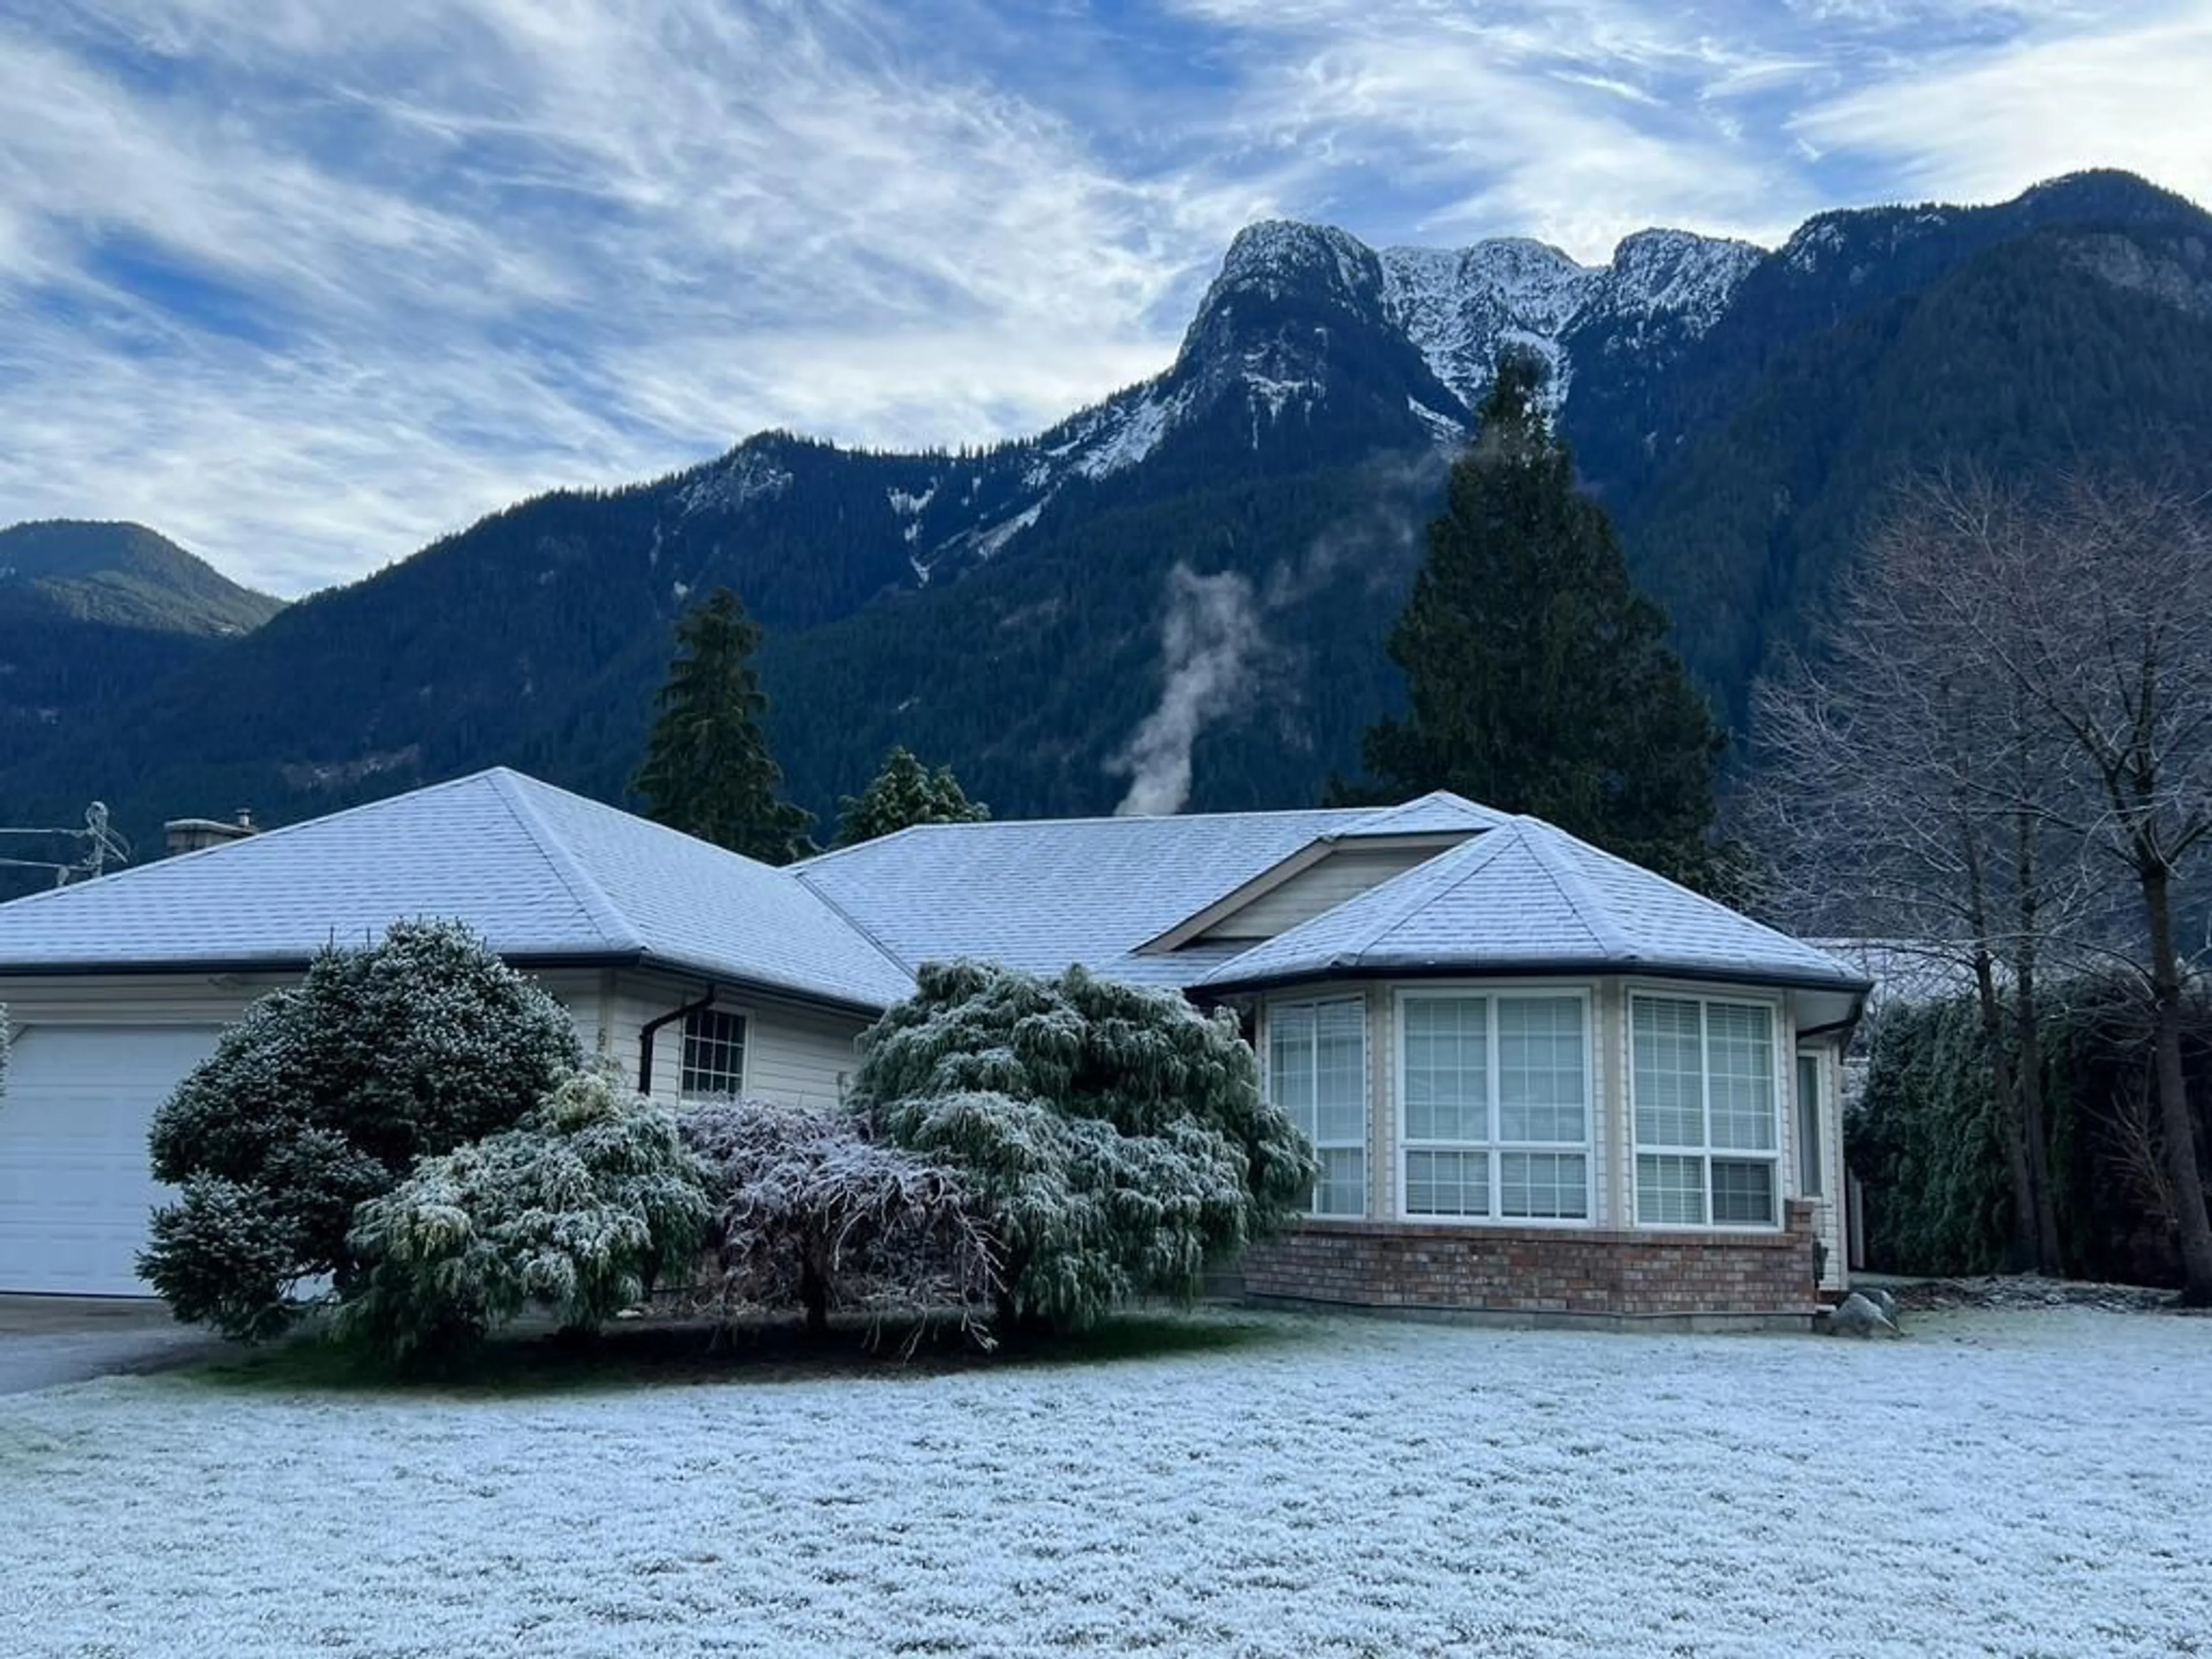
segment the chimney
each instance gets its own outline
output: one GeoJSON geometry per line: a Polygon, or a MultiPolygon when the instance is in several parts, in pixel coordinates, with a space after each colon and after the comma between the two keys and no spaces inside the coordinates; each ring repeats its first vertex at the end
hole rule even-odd
{"type": "Polygon", "coordinates": [[[171,855],[198,851],[240,840],[257,833],[249,809],[240,808],[232,821],[202,818],[182,818],[167,821],[164,826],[167,854],[171,855]]]}

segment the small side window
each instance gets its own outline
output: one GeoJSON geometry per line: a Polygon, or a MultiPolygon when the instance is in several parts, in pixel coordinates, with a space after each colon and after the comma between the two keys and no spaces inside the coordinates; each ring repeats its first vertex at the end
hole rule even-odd
{"type": "Polygon", "coordinates": [[[684,1017],[680,1096],[687,1101],[738,1096],[744,1092],[746,1024],[743,1015],[712,1008],[694,1011],[684,1017]]]}
{"type": "Polygon", "coordinates": [[[1819,1054],[1800,1054],[1797,1057],[1796,1083],[1798,1158],[1800,1165],[1799,1189],[1802,1195],[1816,1197],[1824,1195],[1824,1166],[1820,1102],[1822,1067],[1819,1054]]]}

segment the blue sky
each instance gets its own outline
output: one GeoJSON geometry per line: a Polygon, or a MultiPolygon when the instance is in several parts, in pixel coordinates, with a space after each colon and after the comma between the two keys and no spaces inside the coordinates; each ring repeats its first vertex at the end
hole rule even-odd
{"type": "Polygon", "coordinates": [[[1218,255],[1242,223],[1274,214],[1333,222],[1378,245],[1531,234],[1599,261],[1623,233],[1658,223],[1774,241],[1820,208],[1898,199],[1989,200],[2078,167],[2119,165],[2212,201],[2212,0],[0,0],[0,523],[42,515],[138,518],[238,577],[289,595],[363,574],[529,492],[654,476],[773,424],[874,446],[954,443],[1024,432],[1164,365],[1218,255]]]}

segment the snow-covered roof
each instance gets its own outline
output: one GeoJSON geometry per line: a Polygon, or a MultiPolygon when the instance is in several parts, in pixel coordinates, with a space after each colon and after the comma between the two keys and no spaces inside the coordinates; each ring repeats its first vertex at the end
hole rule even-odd
{"type": "Polygon", "coordinates": [[[1212,968],[1197,984],[1206,989],[1228,989],[1334,975],[1384,972],[1650,971],[1849,990],[1863,989],[1865,976],[1830,956],[1532,817],[1515,817],[1212,968]]]}
{"type": "Polygon", "coordinates": [[[906,963],[965,956],[1049,973],[1078,961],[1102,974],[1149,983],[1225,990],[1339,973],[1649,970],[1856,991],[1865,977],[1836,959],[1533,818],[1510,817],[1441,792],[1395,808],[927,825],[805,862],[793,871],[906,963]],[[1212,944],[1163,951],[1144,948],[1236,890],[1322,842],[1457,833],[1467,840],[1257,946],[1212,944]]]}
{"type": "Polygon", "coordinates": [[[1376,815],[1361,808],[923,825],[793,866],[799,877],[907,963],[966,957],[1054,974],[1078,962],[1102,974],[1146,984],[1186,985],[1224,956],[1219,951],[1142,955],[1139,947],[1326,836],[1343,834],[1376,815]]]}
{"type": "Polygon", "coordinates": [[[779,870],[506,769],[496,769],[0,907],[0,973],[234,969],[302,963],[325,944],[368,942],[403,916],[461,920],[511,960],[656,963],[743,986],[872,1010],[902,1000],[921,962],[966,957],[1048,974],[1074,964],[1139,983],[1223,990],[1358,973],[1653,970],[1853,991],[1866,977],[1844,963],[1532,818],[1510,817],[1442,792],[1395,807],[924,825],[779,870]],[[1161,937],[1261,878],[1350,842],[1438,848],[1419,865],[1258,945],[1215,942],[1158,949],[1161,937]]]}
{"type": "Polygon", "coordinates": [[[510,959],[648,962],[757,988],[874,1009],[911,994],[911,977],[843,916],[787,873],[502,768],[0,906],[0,973],[276,966],[303,962],[324,945],[373,940],[395,919],[428,915],[460,920],[510,959]]]}
{"type": "Polygon", "coordinates": [[[1441,833],[1469,833],[1498,828],[1511,821],[1509,816],[1440,789],[1401,805],[1367,811],[1330,833],[1340,838],[1364,838],[1400,835],[1427,835],[1441,833]]]}

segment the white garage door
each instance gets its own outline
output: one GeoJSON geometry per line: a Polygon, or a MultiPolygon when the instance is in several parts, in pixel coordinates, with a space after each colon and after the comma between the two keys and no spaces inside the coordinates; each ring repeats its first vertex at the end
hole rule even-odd
{"type": "Polygon", "coordinates": [[[33,1027],[18,1031],[0,1104],[0,1291],[94,1295],[150,1295],[135,1272],[133,1258],[146,1242],[148,1212],[170,1193],[152,1180],[146,1135],[151,1115],[187,1071],[213,1049],[219,1032],[215,1027],[33,1027]]]}

